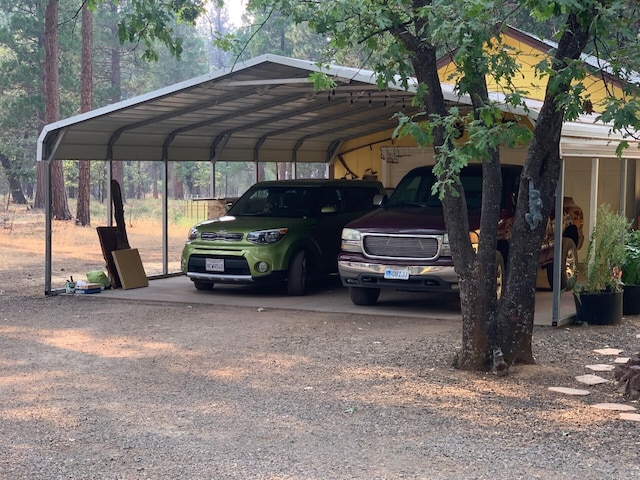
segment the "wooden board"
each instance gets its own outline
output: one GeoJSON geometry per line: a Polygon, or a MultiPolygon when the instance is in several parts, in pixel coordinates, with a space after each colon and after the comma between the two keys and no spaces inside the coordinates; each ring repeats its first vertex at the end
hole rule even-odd
{"type": "Polygon", "coordinates": [[[144,287],[148,286],[148,279],[140,258],[138,249],[124,249],[122,250],[114,250],[112,253],[113,258],[123,289],[130,289],[144,287]]]}
{"type": "Polygon", "coordinates": [[[121,288],[121,283],[114,261],[112,254],[113,251],[118,250],[117,231],[117,227],[112,227],[102,226],[96,228],[98,235],[104,258],[106,263],[106,267],[110,283],[113,288],[121,288]]]}

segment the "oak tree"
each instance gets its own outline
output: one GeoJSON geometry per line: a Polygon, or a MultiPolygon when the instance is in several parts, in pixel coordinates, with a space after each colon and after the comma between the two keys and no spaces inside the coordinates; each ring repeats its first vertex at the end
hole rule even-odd
{"type": "MultiPolygon", "coordinates": [[[[580,60],[583,53],[605,54],[613,73],[623,77],[638,68],[637,31],[633,24],[638,12],[626,2],[614,0],[560,0],[552,2],[529,0],[522,2],[472,0],[250,0],[249,8],[257,12],[277,11],[299,23],[304,22],[328,38],[333,49],[365,48],[374,53],[384,52],[374,66],[380,87],[385,87],[389,82],[406,86],[409,76],[417,80],[415,100],[424,113],[410,118],[399,113],[399,132],[411,135],[420,146],[432,145],[437,160],[435,170],[456,270],[459,276],[463,323],[462,348],[456,362],[463,369],[484,369],[489,362],[494,348],[501,348],[508,364],[534,362],[532,347],[535,284],[541,243],[552,206],[544,202],[541,223],[532,231],[525,219],[529,180],[547,198],[554,197],[561,164],[559,145],[563,121],[577,118],[588,99],[584,82],[587,66],[580,60]],[[527,109],[523,92],[514,87],[513,79],[522,72],[516,58],[501,42],[501,34],[509,19],[524,10],[537,23],[553,22],[557,26],[556,47],[537,67],[539,78],[546,81],[545,99],[532,132],[523,131],[518,122],[505,119],[502,108],[508,106],[527,109]],[[516,216],[511,239],[506,280],[499,300],[496,294],[496,254],[501,185],[499,146],[529,140],[529,148],[522,175],[516,216]],[[465,198],[458,183],[460,170],[471,161],[483,160],[483,197],[479,244],[477,252],[471,246],[465,198]],[[459,108],[447,106],[438,74],[438,59],[449,56],[457,65],[456,92],[470,99],[472,107],[467,116],[459,108]],[[499,83],[504,94],[500,104],[488,94],[487,78],[499,83]],[[458,124],[462,120],[469,135],[467,142],[460,142],[458,124]]],[[[602,108],[602,119],[615,123],[615,128],[638,127],[638,105],[633,99],[610,96],[602,108]]],[[[319,87],[331,86],[331,79],[315,76],[319,87]]]]}

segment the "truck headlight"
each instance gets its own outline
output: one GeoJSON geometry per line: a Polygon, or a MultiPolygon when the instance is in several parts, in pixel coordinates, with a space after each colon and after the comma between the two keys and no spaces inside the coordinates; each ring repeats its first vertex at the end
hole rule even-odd
{"type": "Polygon", "coordinates": [[[343,228],[341,238],[341,250],[349,252],[362,252],[361,239],[361,232],[357,230],[348,228],[343,228]]]}
{"type": "Polygon", "coordinates": [[[444,256],[451,257],[451,251],[448,234],[444,234],[442,238],[442,243],[441,256],[444,256]]]}
{"type": "Polygon", "coordinates": [[[274,229],[258,231],[253,231],[248,233],[247,237],[247,241],[257,244],[261,245],[272,244],[276,243],[282,239],[284,235],[288,232],[288,228],[280,228],[278,229],[274,229]]]}

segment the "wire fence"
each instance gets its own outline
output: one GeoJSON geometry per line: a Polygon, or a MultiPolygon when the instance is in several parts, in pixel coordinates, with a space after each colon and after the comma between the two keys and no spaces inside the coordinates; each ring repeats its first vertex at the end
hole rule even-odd
{"type": "Polygon", "coordinates": [[[218,198],[193,198],[186,200],[185,205],[184,216],[194,221],[195,223],[214,218],[224,215],[228,209],[229,204],[236,199],[218,198]]]}

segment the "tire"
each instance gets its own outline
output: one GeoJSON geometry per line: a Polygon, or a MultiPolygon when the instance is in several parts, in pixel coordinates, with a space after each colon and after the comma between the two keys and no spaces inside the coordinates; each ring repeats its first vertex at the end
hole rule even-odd
{"type": "Polygon", "coordinates": [[[196,289],[196,290],[201,291],[210,291],[214,288],[214,284],[213,282],[209,282],[198,280],[194,280],[193,282],[196,289]]]}
{"type": "Polygon", "coordinates": [[[290,296],[301,296],[305,294],[308,273],[307,270],[307,262],[306,255],[304,250],[300,250],[295,253],[291,259],[288,270],[287,281],[287,291],[290,296]]]}
{"type": "MultiPolygon", "coordinates": [[[[571,290],[575,285],[577,277],[578,259],[578,255],[577,248],[574,241],[571,238],[565,237],[562,240],[562,252],[561,261],[564,268],[561,269],[561,286],[560,284],[561,290],[571,290]]],[[[548,283],[553,290],[553,278],[554,274],[553,267],[553,263],[546,266],[546,268],[548,283]]]]}
{"type": "Polygon", "coordinates": [[[368,306],[375,305],[379,297],[380,292],[380,288],[350,287],[348,288],[349,292],[350,298],[353,304],[360,306],[368,306]]]}
{"type": "Polygon", "coordinates": [[[506,278],[506,270],[504,258],[500,251],[496,251],[496,293],[497,299],[500,299],[502,294],[503,289],[503,285],[506,278]]]}

